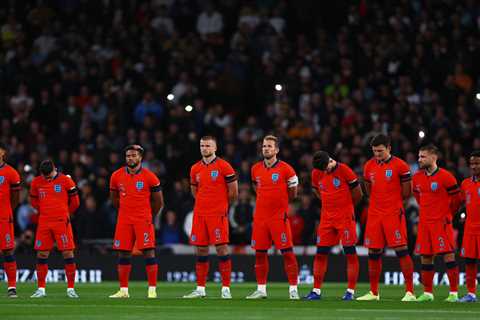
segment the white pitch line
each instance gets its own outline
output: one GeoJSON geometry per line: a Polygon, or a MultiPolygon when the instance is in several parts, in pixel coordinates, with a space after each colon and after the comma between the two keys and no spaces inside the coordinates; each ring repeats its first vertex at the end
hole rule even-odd
{"type": "Polygon", "coordinates": [[[426,313],[431,313],[438,314],[436,313],[447,314],[480,314],[480,309],[479,311],[461,310],[456,311],[454,310],[436,310],[414,309],[409,310],[399,309],[335,309],[335,311],[340,312],[375,312],[379,313],[384,312],[407,313],[419,313],[417,312],[426,313]]]}

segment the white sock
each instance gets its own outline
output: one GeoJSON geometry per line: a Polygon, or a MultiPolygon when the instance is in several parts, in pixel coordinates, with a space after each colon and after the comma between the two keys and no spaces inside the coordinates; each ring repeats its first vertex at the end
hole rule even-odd
{"type": "Polygon", "coordinates": [[[16,289],[16,287],[8,287],[7,290],[16,289]]]}
{"type": "Polygon", "coordinates": [[[450,291],[449,294],[456,295],[459,293],[457,292],[450,291]]]}
{"type": "Polygon", "coordinates": [[[74,288],[67,288],[67,292],[72,291],[74,291],[74,288]]]}
{"type": "Polygon", "coordinates": [[[120,290],[121,292],[129,294],[128,293],[128,287],[121,287],[120,290]]]}
{"type": "Polygon", "coordinates": [[[267,284],[263,285],[258,284],[257,286],[257,290],[262,292],[265,293],[266,293],[266,285],[267,284]]]}
{"type": "Polygon", "coordinates": [[[45,293],[45,288],[40,288],[39,286],[38,290],[43,293],[45,293]]]}
{"type": "Polygon", "coordinates": [[[289,292],[296,291],[298,291],[297,285],[290,285],[289,288],[289,292]]]}
{"type": "Polygon", "coordinates": [[[222,286],[222,291],[226,290],[229,291],[230,291],[230,287],[222,286]]]}
{"type": "Polygon", "coordinates": [[[149,286],[148,289],[150,291],[156,290],[156,287],[154,286],[149,286]]]}
{"type": "Polygon", "coordinates": [[[347,288],[347,290],[346,291],[352,294],[354,294],[355,290],[354,292],[354,289],[347,288]]]}
{"type": "Polygon", "coordinates": [[[205,294],[205,287],[203,286],[197,286],[196,290],[203,294],[205,294]]]}
{"type": "Polygon", "coordinates": [[[312,291],[317,294],[320,295],[321,295],[321,289],[319,288],[313,288],[313,290],[312,291]]]}

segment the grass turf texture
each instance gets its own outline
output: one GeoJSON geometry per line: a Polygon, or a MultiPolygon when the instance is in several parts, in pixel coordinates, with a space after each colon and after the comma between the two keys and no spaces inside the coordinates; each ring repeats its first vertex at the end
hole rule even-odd
{"type": "MultiPolygon", "coordinates": [[[[233,284],[232,289],[233,300],[227,301],[220,299],[220,284],[207,284],[207,299],[189,300],[179,298],[194,288],[194,284],[164,283],[160,284],[157,290],[159,298],[154,300],[146,299],[147,283],[133,282],[130,286],[130,299],[109,300],[108,296],[118,290],[118,284],[114,282],[107,282],[100,284],[79,284],[76,289],[81,299],[67,299],[66,294],[66,284],[47,284],[47,297],[42,299],[32,299],[28,297],[36,290],[33,284],[20,284],[18,288],[19,299],[7,299],[5,285],[0,286],[0,319],[4,320],[17,319],[21,320],[62,319],[70,320],[83,319],[190,319],[220,319],[224,320],[247,319],[337,319],[415,319],[419,317],[423,319],[480,319],[480,303],[466,304],[443,302],[448,293],[448,287],[442,286],[435,288],[435,301],[431,303],[405,303],[399,302],[405,292],[402,286],[381,287],[381,302],[344,302],[339,300],[345,289],[345,284],[325,284],[323,290],[323,299],[319,301],[288,301],[288,287],[286,283],[268,285],[268,299],[252,301],[243,298],[255,289],[255,284],[233,284]]],[[[356,294],[362,294],[368,291],[368,284],[360,284],[356,294]]],[[[308,293],[311,287],[306,285],[298,287],[302,296],[308,293]]],[[[422,288],[416,288],[418,296],[422,288]]],[[[461,294],[465,293],[462,287],[461,294]]]]}

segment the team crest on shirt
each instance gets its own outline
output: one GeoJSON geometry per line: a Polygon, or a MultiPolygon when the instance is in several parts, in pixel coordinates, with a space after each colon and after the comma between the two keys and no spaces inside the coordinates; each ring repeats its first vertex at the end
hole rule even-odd
{"type": "Polygon", "coordinates": [[[431,189],[432,191],[436,191],[438,188],[438,183],[436,182],[432,182],[431,185],[431,189]]]}
{"type": "Polygon", "coordinates": [[[120,245],[120,240],[115,240],[114,243],[114,247],[119,247],[120,245]]]}
{"type": "Polygon", "coordinates": [[[316,239],[316,243],[319,244],[320,244],[321,237],[319,236],[317,236],[316,239]]]}
{"type": "Polygon", "coordinates": [[[279,178],[279,174],[277,173],[272,173],[271,178],[274,183],[278,182],[279,178]]]}
{"type": "Polygon", "coordinates": [[[54,186],[54,190],[56,193],[60,193],[62,190],[62,189],[60,184],[55,184],[54,186]]]}
{"type": "Polygon", "coordinates": [[[137,191],[141,191],[144,187],[144,182],[142,181],[137,181],[136,183],[136,187],[137,191]]]}
{"type": "Polygon", "coordinates": [[[9,244],[11,240],[11,237],[9,233],[8,232],[5,236],[5,240],[7,244],[9,244]]]}
{"type": "Polygon", "coordinates": [[[219,171],[217,170],[212,170],[210,175],[212,180],[212,181],[216,181],[219,175],[219,171]]]}
{"type": "Polygon", "coordinates": [[[36,247],[40,247],[42,244],[43,243],[39,240],[37,240],[36,243],[36,247]]]}
{"type": "Polygon", "coordinates": [[[341,184],[341,183],[340,179],[336,178],[333,178],[333,184],[335,188],[339,188],[341,184]]]}
{"type": "Polygon", "coordinates": [[[391,169],[387,169],[385,172],[385,177],[388,179],[386,180],[390,180],[391,179],[393,175],[393,171],[391,169]]]}
{"type": "Polygon", "coordinates": [[[191,241],[193,241],[193,242],[197,240],[195,239],[197,239],[195,234],[192,234],[191,237],[191,241]]]}
{"type": "Polygon", "coordinates": [[[4,183],[5,179],[5,177],[4,176],[0,176],[0,185],[4,183]]]}

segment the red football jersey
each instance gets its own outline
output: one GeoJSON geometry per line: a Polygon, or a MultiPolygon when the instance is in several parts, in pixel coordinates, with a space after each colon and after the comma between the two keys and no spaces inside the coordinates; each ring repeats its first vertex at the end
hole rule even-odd
{"type": "Polygon", "coordinates": [[[364,178],[371,186],[370,198],[368,212],[369,215],[381,215],[398,214],[399,211],[403,206],[402,190],[401,183],[410,181],[411,179],[410,169],[407,163],[400,159],[392,155],[387,161],[378,161],[373,158],[368,161],[367,162],[364,167],[364,178]]]}
{"type": "Polygon", "coordinates": [[[288,188],[289,180],[294,179],[296,175],[295,171],[290,165],[283,161],[278,160],[272,167],[265,166],[265,161],[260,161],[251,167],[251,177],[252,181],[256,186],[256,203],[254,215],[254,220],[279,219],[283,219],[286,215],[288,211],[288,188]]]}
{"type": "Polygon", "coordinates": [[[39,222],[67,221],[69,214],[69,194],[76,193],[77,191],[76,185],[70,176],[59,173],[52,179],[47,179],[42,176],[38,176],[33,179],[31,183],[30,193],[30,197],[37,199],[39,210],[39,222]]]}
{"type": "Polygon", "coordinates": [[[465,199],[467,216],[465,224],[464,234],[473,234],[480,235],[480,177],[472,177],[464,180],[461,185],[461,189],[464,194],[465,199]]]}
{"type": "Polygon", "coordinates": [[[119,195],[119,203],[118,222],[127,223],[131,223],[151,221],[152,217],[151,198],[151,193],[161,191],[160,181],[153,172],[145,168],[141,168],[135,173],[130,173],[127,171],[127,167],[122,167],[113,173],[110,180],[110,190],[118,191],[119,195]]]}
{"type": "Polygon", "coordinates": [[[321,197],[321,219],[338,220],[342,220],[346,218],[351,219],[352,215],[354,212],[354,208],[350,190],[358,185],[358,179],[354,172],[345,164],[336,162],[337,164],[334,169],[330,172],[313,169],[311,175],[312,187],[318,191],[321,197]]]}
{"type": "Polygon", "coordinates": [[[220,158],[216,157],[213,161],[208,164],[202,160],[193,165],[190,172],[190,184],[197,187],[195,199],[194,213],[203,216],[219,216],[226,215],[228,210],[228,189],[227,184],[236,180],[235,172],[231,165],[226,161],[220,158]]]}
{"type": "Polygon", "coordinates": [[[438,168],[431,175],[427,175],[426,170],[420,170],[414,175],[412,180],[413,184],[413,190],[417,199],[419,199],[420,214],[419,215],[419,222],[435,222],[446,218],[451,220],[450,200],[450,196],[459,193],[460,190],[455,177],[448,171],[442,168],[438,168]]]}
{"type": "Polygon", "coordinates": [[[12,167],[5,163],[0,167],[0,221],[10,221],[12,218],[12,212],[10,196],[11,195],[11,191],[20,189],[20,177],[17,171],[12,167]]]}

